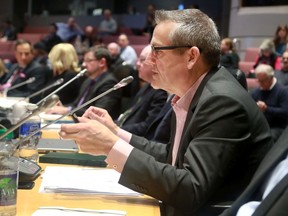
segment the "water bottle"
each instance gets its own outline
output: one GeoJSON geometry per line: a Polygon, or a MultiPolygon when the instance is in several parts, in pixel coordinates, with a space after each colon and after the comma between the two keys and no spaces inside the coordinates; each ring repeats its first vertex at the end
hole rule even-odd
{"type": "Polygon", "coordinates": [[[27,139],[26,138],[27,136],[37,130],[41,127],[41,119],[39,115],[38,115],[31,117],[27,122],[23,123],[20,127],[19,133],[19,137],[22,142],[20,142],[19,151],[19,156],[28,160],[35,162],[37,162],[38,158],[38,153],[37,146],[41,137],[41,133],[40,131],[35,134],[31,137],[27,139]]]}
{"type": "MultiPolygon", "coordinates": [[[[18,157],[15,157],[14,154],[16,148],[15,143],[12,142],[13,134],[10,133],[0,141],[0,216],[16,216],[16,209],[18,178],[19,173],[18,168],[18,157]]],[[[7,129],[0,129],[0,134],[3,134],[7,129]]]]}

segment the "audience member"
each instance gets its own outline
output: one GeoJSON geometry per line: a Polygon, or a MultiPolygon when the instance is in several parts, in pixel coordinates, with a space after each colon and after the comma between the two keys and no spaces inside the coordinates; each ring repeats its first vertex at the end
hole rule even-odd
{"type": "Polygon", "coordinates": [[[8,71],[8,69],[7,69],[5,64],[1,58],[0,59],[0,81],[2,77],[5,77],[5,75],[8,71]]]}
{"type": "Polygon", "coordinates": [[[118,43],[121,49],[121,53],[120,56],[125,62],[125,63],[130,65],[134,68],[136,68],[137,55],[136,52],[133,47],[129,45],[129,43],[128,36],[125,34],[120,34],[118,38],[118,43]]]}
{"type": "Polygon", "coordinates": [[[286,25],[279,25],[276,30],[275,35],[273,40],[275,47],[275,51],[277,56],[282,56],[282,55],[288,47],[288,26],[286,25]]]}
{"type": "Polygon", "coordinates": [[[288,210],[287,206],[288,200],[287,192],[288,188],[288,156],[288,146],[287,142],[288,138],[288,127],[287,127],[274,145],[266,155],[259,166],[254,175],[250,183],[245,190],[239,197],[232,205],[229,209],[224,212],[221,216],[252,216],[250,215],[259,216],[283,216],[288,215],[288,210]]]}
{"type": "MultiPolygon", "coordinates": [[[[63,84],[74,78],[78,73],[80,71],[80,67],[79,67],[77,54],[75,49],[72,44],[66,43],[61,43],[54,46],[50,52],[48,57],[51,64],[52,72],[50,80],[51,81],[47,84],[50,85],[54,83],[61,78],[63,79],[63,84]]],[[[72,103],[78,95],[80,87],[86,78],[87,77],[83,76],[75,80],[65,87],[60,90],[57,94],[62,104],[65,105],[72,103]]],[[[46,91],[44,95],[46,96],[60,87],[56,86],[46,91]]]]}
{"type": "Polygon", "coordinates": [[[260,50],[260,52],[253,67],[254,69],[260,64],[265,64],[269,65],[274,69],[275,69],[276,59],[277,61],[277,56],[275,52],[275,47],[273,41],[269,39],[264,39],[259,48],[260,50]]]}
{"type": "Polygon", "coordinates": [[[252,95],[253,99],[256,101],[259,108],[264,114],[269,124],[274,141],[276,141],[283,131],[287,125],[288,121],[288,90],[282,85],[278,83],[274,77],[274,73],[273,69],[270,65],[260,64],[255,70],[255,74],[258,81],[260,87],[253,90],[252,95]]]}
{"type": "Polygon", "coordinates": [[[146,23],[144,29],[143,27],[143,32],[144,34],[148,34],[151,38],[152,37],[155,26],[156,22],[155,24],[155,18],[154,20],[155,14],[155,9],[156,9],[154,4],[148,4],[147,6],[146,19],[146,23]]]}
{"type": "Polygon", "coordinates": [[[109,52],[111,56],[111,67],[110,67],[112,72],[115,71],[116,68],[122,65],[124,61],[120,56],[121,49],[119,45],[117,43],[113,42],[112,42],[107,45],[107,47],[109,52]]]}
{"type": "Polygon", "coordinates": [[[117,23],[112,16],[112,13],[110,9],[105,9],[103,13],[104,18],[101,22],[99,26],[98,33],[102,36],[108,35],[112,35],[116,33],[118,27],[117,23]]]}
{"type": "Polygon", "coordinates": [[[40,41],[45,44],[46,48],[46,51],[49,53],[51,49],[52,49],[54,45],[61,43],[62,43],[62,42],[61,38],[57,35],[58,28],[56,24],[55,23],[51,23],[49,26],[49,34],[40,41]]]}
{"type": "MultiPolygon", "coordinates": [[[[33,48],[30,42],[21,39],[16,41],[15,48],[15,57],[17,61],[10,69],[8,73],[2,78],[0,87],[2,91],[14,85],[18,84],[27,80],[30,78],[34,77],[35,81],[29,84],[24,85],[18,88],[13,89],[9,91],[6,95],[16,97],[26,97],[38,91],[43,88],[47,81],[47,75],[49,72],[49,68],[45,66],[41,65],[33,60],[34,56],[32,50],[33,48]]],[[[36,96],[32,98],[31,97],[30,102],[35,103],[39,101],[40,97],[36,96]]]]}
{"type": "Polygon", "coordinates": [[[3,25],[3,29],[2,31],[0,40],[3,41],[11,40],[10,41],[16,40],[17,36],[15,27],[14,26],[10,20],[6,20],[3,25]]]}
{"type": "Polygon", "coordinates": [[[57,34],[61,39],[64,42],[73,43],[75,40],[77,36],[78,36],[82,37],[84,33],[80,26],[78,25],[74,17],[69,17],[67,23],[64,23],[60,22],[56,23],[58,30],[57,29],[57,34]]]}
{"type": "Polygon", "coordinates": [[[37,62],[42,65],[47,66],[49,67],[48,58],[47,48],[46,48],[45,44],[40,41],[38,42],[33,45],[33,49],[34,61],[37,62]]]}
{"type": "Polygon", "coordinates": [[[281,70],[275,71],[275,77],[279,83],[285,86],[288,86],[288,51],[287,51],[283,53],[282,58],[282,66],[281,70]]]}
{"type": "MultiPolygon", "coordinates": [[[[109,89],[113,87],[117,82],[116,78],[109,72],[110,60],[110,55],[107,49],[95,47],[90,49],[84,54],[84,58],[83,65],[87,70],[86,74],[88,77],[81,86],[78,96],[73,103],[66,105],[68,106],[59,105],[52,108],[49,113],[63,114],[68,112],[72,109],[79,106],[109,89]]],[[[121,89],[111,92],[108,94],[90,104],[99,107],[107,109],[109,113],[114,119],[118,117],[120,113],[121,101],[121,89]]],[[[83,115],[87,107],[84,107],[76,112],[77,115],[83,115]]]]}
{"type": "Polygon", "coordinates": [[[151,84],[153,73],[151,65],[145,64],[146,59],[151,50],[151,46],[146,46],[141,52],[140,56],[137,61],[137,66],[140,82],[141,87],[134,99],[130,108],[120,115],[116,122],[121,128],[134,134],[140,136],[144,136],[149,126],[157,116],[161,109],[165,103],[167,98],[167,93],[161,89],[156,90],[152,88],[151,84]]]}
{"type": "Polygon", "coordinates": [[[74,139],[84,153],[107,155],[107,163],[121,174],[119,183],[131,189],[151,196],[161,201],[161,215],[211,215],[210,206],[224,200],[232,200],[236,198],[248,183],[264,155],[272,144],[272,140],[267,122],[248,93],[240,86],[232,75],[224,67],[218,68],[220,57],[220,40],[215,23],[206,15],[197,9],[183,10],[167,11],[161,10],[155,12],[156,25],[151,42],[152,51],[148,58],[152,65],[153,77],[151,84],[154,88],[161,88],[175,95],[172,101],[173,110],[171,136],[171,142],[166,145],[155,142],[150,142],[144,138],[133,135],[121,129],[114,123],[105,110],[96,107],[93,112],[86,112],[83,117],[77,119],[81,122],[77,124],[65,124],[61,126],[60,136],[65,139],[74,139]],[[89,120],[90,115],[98,120],[89,120]]]}
{"type": "Polygon", "coordinates": [[[235,49],[233,44],[233,40],[229,38],[223,38],[221,42],[221,52],[220,61],[220,65],[224,66],[225,68],[229,70],[238,69],[239,57],[235,49]]]}

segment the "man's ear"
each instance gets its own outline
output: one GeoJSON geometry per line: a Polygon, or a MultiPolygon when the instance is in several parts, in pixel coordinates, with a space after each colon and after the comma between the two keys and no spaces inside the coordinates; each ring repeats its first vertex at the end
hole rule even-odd
{"type": "Polygon", "coordinates": [[[187,68],[190,69],[192,68],[199,58],[200,56],[200,52],[199,48],[195,47],[193,47],[189,49],[188,52],[188,57],[187,68]]]}

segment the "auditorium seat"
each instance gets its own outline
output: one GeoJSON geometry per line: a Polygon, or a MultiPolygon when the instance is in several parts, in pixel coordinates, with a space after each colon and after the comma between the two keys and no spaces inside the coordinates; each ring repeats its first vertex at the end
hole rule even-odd
{"type": "Polygon", "coordinates": [[[26,26],[23,31],[23,33],[35,33],[48,34],[49,32],[49,27],[47,26],[26,26]]]}
{"type": "Polygon", "coordinates": [[[15,59],[14,52],[15,42],[13,41],[0,41],[0,58],[4,60],[7,59],[11,60],[9,61],[14,61],[15,59]]]}
{"type": "Polygon", "coordinates": [[[41,40],[46,34],[40,33],[18,33],[17,35],[17,39],[23,39],[28,41],[32,43],[33,44],[34,44],[41,40]]]}
{"type": "Polygon", "coordinates": [[[255,78],[246,78],[248,91],[250,91],[258,87],[259,87],[259,83],[257,79],[255,78]]]}
{"type": "Polygon", "coordinates": [[[250,72],[253,68],[253,64],[254,65],[256,60],[259,53],[259,48],[253,47],[248,47],[245,52],[245,54],[244,59],[239,62],[239,69],[241,70],[247,75],[249,74],[249,70],[250,72]]]}

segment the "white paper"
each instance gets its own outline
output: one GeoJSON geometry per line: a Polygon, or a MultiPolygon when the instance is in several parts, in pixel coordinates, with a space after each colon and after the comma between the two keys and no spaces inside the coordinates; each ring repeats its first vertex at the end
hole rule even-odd
{"type": "Polygon", "coordinates": [[[50,215],[57,216],[103,216],[126,216],[126,212],[125,211],[115,210],[94,210],[90,209],[74,208],[69,208],[53,206],[49,206],[47,207],[41,207],[32,214],[32,216],[52,216],[50,215]]]}
{"type": "Polygon", "coordinates": [[[39,193],[61,193],[94,194],[99,194],[120,195],[139,196],[141,194],[123,186],[118,183],[120,175],[116,170],[106,168],[104,169],[73,167],[48,166],[45,170],[43,177],[42,183],[39,189],[39,193]]]}

